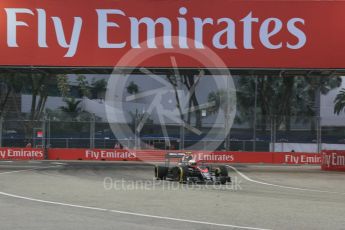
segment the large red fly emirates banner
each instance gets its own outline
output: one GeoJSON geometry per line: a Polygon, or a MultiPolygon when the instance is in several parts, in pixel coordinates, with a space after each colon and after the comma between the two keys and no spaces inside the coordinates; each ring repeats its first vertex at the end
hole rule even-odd
{"type": "Polygon", "coordinates": [[[155,0],[72,0],[68,1],[46,0],[2,0],[0,6],[0,66],[49,66],[114,67],[235,67],[250,68],[255,67],[288,68],[345,68],[345,1],[278,1],[184,0],[159,1],[155,0]]]}

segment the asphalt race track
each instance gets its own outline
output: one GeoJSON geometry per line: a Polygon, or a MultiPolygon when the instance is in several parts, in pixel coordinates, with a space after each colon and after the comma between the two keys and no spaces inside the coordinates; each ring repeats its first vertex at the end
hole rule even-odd
{"type": "Polygon", "coordinates": [[[199,185],[185,185],[174,182],[153,181],[153,166],[148,164],[95,162],[7,162],[1,161],[0,166],[0,229],[46,230],[57,229],[81,230],[86,229],[128,229],[132,230],[141,229],[248,229],[345,229],[345,192],[344,173],[324,172],[313,166],[273,166],[233,165],[229,167],[229,172],[235,183],[225,186],[199,185]]]}

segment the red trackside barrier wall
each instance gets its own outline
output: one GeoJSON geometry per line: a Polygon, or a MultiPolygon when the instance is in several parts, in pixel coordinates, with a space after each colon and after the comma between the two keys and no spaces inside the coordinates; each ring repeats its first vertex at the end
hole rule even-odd
{"type": "Polygon", "coordinates": [[[43,149],[27,148],[0,148],[0,160],[43,160],[44,158],[44,151],[43,149]]]}
{"type": "MultiPolygon", "coordinates": [[[[47,153],[46,159],[53,160],[69,160],[120,161],[135,161],[158,162],[162,162],[165,158],[165,154],[170,152],[181,153],[191,152],[196,160],[211,163],[252,163],[275,164],[305,164],[320,165],[323,158],[323,168],[329,170],[334,168],[341,169],[341,166],[327,164],[327,159],[331,159],[331,163],[341,163],[342,158],[339,156],[345,156],[345,152],[330,151],[329,153],[324,152],[323,155],[315,153],[301,153],[289,152],[285,153],[259,152],[247,152],[197,151],[175,151],[153,150],[136,150],[112,149],[108,150],[94,149],[49,149],[47,153]],[[334,152],[338,153],[335,157],[334,152]],[[328,158],[324,156],[331,156],[328,158]],[[338,154],[343,153],[343,155],[338,154]]],[[[0,160],[41,160],[45,159],[43,149],[23,148],[0,148],[0,160]]]]}
{"type": "Polygon", "coordinates": [[[194,156],[195,160],[211,163],[255,163],[278,164],[309,164],[320,165],[322,161],[321,154],[313,153],[283,153],[261,152],[225,152],[195,151],[174,151],[152,150],[108,150],[92,149],[94,150],[86,149],[48,149],[48,159],[53,160],[94,160],[117,161],[140,161],[157,162],[164,161],[166,153],[172,152],[179,153],[191,152],[194,156]]]}
{"type": "Polygon", "coordinates": [[[322,154],[323,161],[322,162],[322,170],[335,171],[345,171],[345,151],[340,151],[330,150],[326,150],[328,151],[323,151],[322,154]]]}
{"type": "Polygon", "coordinates": [[[94,150],[88,149],[49,149],[48,152],[48,159],[53,160],[96,160],[119,161],[123,160],[130,161],[138,161],[137,155],[137,151],[125,150],[102,150],[92,149],[94,150]]]}

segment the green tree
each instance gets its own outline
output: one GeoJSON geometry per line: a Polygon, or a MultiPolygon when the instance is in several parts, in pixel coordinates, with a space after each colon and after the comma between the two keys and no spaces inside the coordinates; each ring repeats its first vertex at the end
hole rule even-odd
{"type": "Polygon", "coordinates": [[[18,116],[20,112],[20,108],[18,106],[17,95],[23,88],[26,83],[24,76],[22,73],[14,72],[10,73],[1,73],[0,76],[0,116],[5,116],[7,111],[6,111],[10,103],[13,106],[18,114],[18,116]]]}
{"type": "Polygon", "coordinates": [[[67,75],[61,74],[57,76],[57,85],[58,89],[61,94],[62,97],[65,98],[69,97],[70,93],[70,83],[69,83],[67,75]]]}
{"type": "Polygon", "coordinates": [[[107,82],[105,79],[95,80],[94,78],[91,85],[91,91],[92,95],[94,98],[98,98],[100,97],[104,98],[104,93],[106,92],[107,82]]]}
{"type": "MultiPolygon", "coordinates": [[[[18,101],[17,100],[19,94],[23,93],[31,96],[31,100],[30,111],[28,117],[28,121],[24,123],[23,130],[24,128],[26,138],[31,138],[33,132],[31,131],[37,126],[41,126],[40,120],[41,120],[46,109],[46,103],[52,88],[57,87],[62,97],[73,104],[73,101],[70,100],[70,84],[68,80],[68,75],[53,75],[47,72],[39,71],[33,71],[29,72],[14,72],[4,73],[0,75],[0,116],[5,113],[9,103],[15,105],[18,118],[22,117],[20,108],[17,108],[18,101]]],[[[90,96],[89,84],[85,76],[79,75],[77,81],[81,96],[90,96]]],[[[77,112],[70,108],[74,112],[72,113],[75,117],[78,112],[77,112]]]]}
{"type": "Polygon", "coordinates": [[[89,83],[87,79],[84,75],[78,75],[77,79],[79,90],[80,95],[83,97],[90,97],[91,93],[90,92],[90,87],[89,83]]]}
{"type": "Polygon", "coordinates": [[[137,94],[139,91],[139,86],[137,84],[132,81],[131,81],[127,87],[127,92],[132,95],[137,94]]]}
{"type": "MultiPolygon", "coordinates": [[[[261,76],[256,78],[252,76],[247,77],[240,77],[238,81],[238,109],[243,117],[247,118],[255,112],[259,114],[260,123],[263,130],[266,130],[266,125],[271,117],[276,116],[277,128],[283,124],[287,130],[289,130],[292,116],[303,118],[305,118],[304,121],[310,120],[310,116],[318,116],[320,104],[319,95],[322,94],[327,94],[330,90],[340,86],[341,82],[341,77],[316,77],[294,76],[285,77],[265,76],[261,76]],[[257,100],[258,104],[257,111],[254,111],[255,91],[255,84],[257,84],[258,90],[257,100]]],[[[312,125],[315,129],[315,123],[313,120],[312,125]]]]}
{"type": "Polygon", "coordinates": [[[81,100],[77,100],[74,98],[67,98],[63,101],[67,104],[64,106],[60,107],[61,111],[62,111],[67,114],[71,117],[75,119],[79,114],[81,112],[80,103],[82,102],[81,100]]]}
{"type": "Polygon", "coordinates": [[[342,112],[344,111],[345,113],[345,88],[343,88],[336,97],[334,101],[335,104],[334,109],[334,113],[338,115],[342,112]]]}

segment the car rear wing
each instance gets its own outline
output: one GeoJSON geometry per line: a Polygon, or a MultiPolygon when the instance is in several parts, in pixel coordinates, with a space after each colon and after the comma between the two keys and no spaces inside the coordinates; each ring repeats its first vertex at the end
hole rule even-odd
{"type": "Polygon", "coordinates": [[[170,165],[170,161],[176,159],[178,159],[180,161],[186,154],[182,152],[169,152],[165,154],[165,164],[168,168],[170,165]]]}
{"type": "Polygon", "coordinates": [[[165,159],[181,159],[187,154],[180,152],[170,152],[165,155],[165,159]]]}

